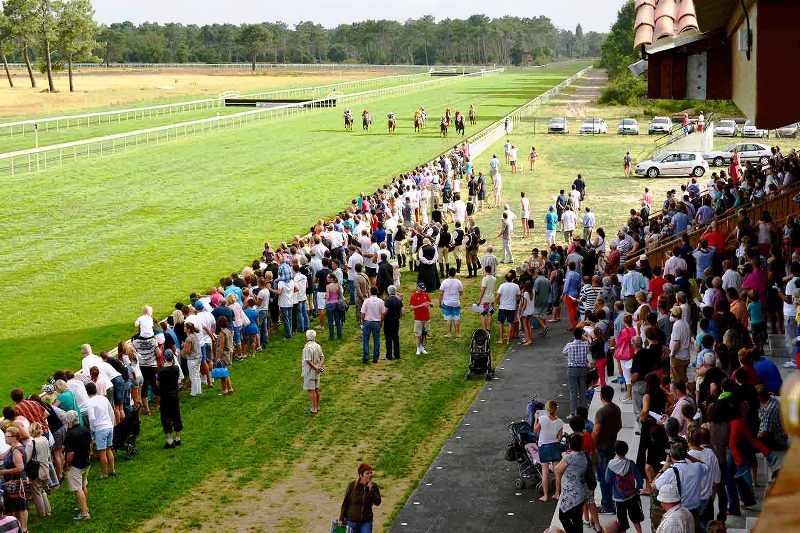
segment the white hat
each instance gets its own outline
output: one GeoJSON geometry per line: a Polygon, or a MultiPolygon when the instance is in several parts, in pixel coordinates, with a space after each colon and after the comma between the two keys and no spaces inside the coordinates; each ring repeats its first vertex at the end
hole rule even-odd
{"type": "Polygon", "coordinates": [[[306,339],[308,341],[314,341],[317,335],[316,331],[312,329],[308,329],[305,333],[306,339]]]}
{"type": "Polygon", "coordinates": [[[681,498],[676,484],[670,483],[666,484],[659,489],[657,498],[659,502],[666,503],[677,503],[681,501],[681,498]]]}

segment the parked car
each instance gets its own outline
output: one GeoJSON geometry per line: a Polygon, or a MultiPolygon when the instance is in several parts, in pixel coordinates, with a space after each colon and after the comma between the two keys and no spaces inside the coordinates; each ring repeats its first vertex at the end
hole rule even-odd
{"type": "Polygon", "coordinates": [[[554,133],[565,134],[569,133],[569,126],[566,118],[559,117],[557,118],[552,118],[548,125],[548,133],[554,133]]]}
{"type": "Polygon", "coordinates": [[[729,164],[731,159],[733,150],[738,150],[742,162],[747,161],[756,161],[762,165],[768,164],[771,156],[771,150],[769,146],[758,143],[736,143],[725,147],[722,150],[707,152],[703,154],[704,159],[714,166],[721,166],[729,164]]]}
{"type": "Polygon", "coordinates": [[[776,129],[775,132],[776,137],[785,138],[791,137],[792,138],[796,138],[798,135],[798,131],[800,123],[795,123],[776,129]]]}
{"type": "Polygon", "coordinates": [[[756,127],[751,121],[747,121],[741,131],[742,137],[757,137],[762,138],[769,137],[769,131],[765,129],[761,129],[756,127]]]}
{"type": "Polygon", "coordinates": [[[636,176],[646,176],[650,178],[655,178],[659,176],[687,176],[702,177],[709,169],[708,162],[704,159],[702,154],[693,152],[675,152],[671,151],[657,154],[650,160],[643,161],[638,164],[635,169],[636,176]]]}
{"type": "Polygon", "coordinates": [[[591,119],[585,119],[582,123],[580,128],[579,133],[584,134],[604,134],[608,133],[608,128],[607,124],[605,120],[601,118],[595,118],[591,119]]]}
{"type": "Polygon", "coordinates": [[[715,124],[714,129],[714,136],[722,136],[735,137],[737,134],[737,123],[733,120],[720,120],[715,124]]]}
{"type": "Polygon", "coordinates": [[[637,120],[628,118],[624,118],[620,123],[618,127],[618,135],[639,135],[640,131],[639,124],[637,120]]]}
{"type": "Polygon", "coordinates": [[[654,117],[651,121],[648,128],[648,134],[652,135],[655,134],[667,134],[671,133],[673,126],[672,120],[668,117],[654,117]]]}

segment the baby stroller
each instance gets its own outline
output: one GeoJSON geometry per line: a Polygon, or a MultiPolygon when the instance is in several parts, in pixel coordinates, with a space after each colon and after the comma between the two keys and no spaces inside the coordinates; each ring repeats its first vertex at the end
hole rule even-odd
{"type": "Polygon", "coordinates": [[[114,427],[113,434],[113,447],[116,452],[124,452],[127,459],[131,459],[137,455],[136,441],[141,429],[141,425],[139,409],[135,408],[126,412],[125,417],[121,423],[114,427]]]}
{"type": "Polygon", "coordinates": [[[484,374],[487,381],[491,379],[495,373],[492,365],[490,333],[483,329],[476,329],[472,335],[470,346],[470,354],[469,369],[465,375],[465,379],[470,379],[473,375],[484,374]]]}
{"type": "Polygon", "coordinates": [[[535,448],[537,438],[528,422],[523,420],[511,423],[508,428],[512,438],[507,446],[506,455],[506,460],[516,462],[518,466],[518,476],[514,483],[516,489],[520,490],[528,486],[534,487],[537,494],[542,489],[541,482],[542,478],[541,471],[541,464],[537,461],[538,453],[531,454],[528,448],[535,448]]]}

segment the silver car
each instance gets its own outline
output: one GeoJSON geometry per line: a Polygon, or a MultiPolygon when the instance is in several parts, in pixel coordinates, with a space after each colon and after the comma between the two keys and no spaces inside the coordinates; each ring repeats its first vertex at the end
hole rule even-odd
{"type": "Polygon", "coordinates": [[[655,134],[667,134],[671,133],[673,125],[672,120],[668,117],[659,117],[657,116],[652,119],[649,125],[648,130],[648,134],[652,135],[655,134]]]}
{"type": "Polygon", "coordinates": [[[625,118],[619,123],[618,130],[618,135],[639,135],[640,131],[639,124],[637,120],[629,118],[625,118]]]}
{"type": "Polygon", "coordinates": [[[761,129],[756,127],[751,121],[747,121],[741,131],[742,137],[748,137],[752,138],[756,137],[761,138],[769,137],[769,131],[765,129],[761,129]]]}
{"type": "Polygon", "coordinates": [[[569,127],[566,118],[560,117],[556,118],[552,118],[549,122],[548,127],[548,133],[554,133],[565,134],[569,133],[569,127]]]}
{"type": "Polygon", "coordinates": [[[703,154],[704,159],[714,166],[722,166],[730,163],[734,148],[739,152],[741,162],[750,161],[757,162],[762,165],[768,164],[771,156],[771,150],[769,146],[758,143],[752,143],[742,142],[729,145],[721,150],[708,152],[703,154]]]}
{"type": "Polygon", "coordinates": [[[702,154],[693,152],[666,152],[655,155],[651,160],[642,161],[638,164],[635,169],[636,176],[646,176],[650,178],[656,178],[660,176],[688,176],[701,177],[709,170],[709,166],[702,154]]]}
{"type": "Polygon", "coordinates": [[[733,120],[719,120],[714,126],[714,136],[722,136],[735,137],[737,134],[737,123],[733,120]]]}
{"type": "Polygon", "coordinates": [[[775,131],[776,136],[782,138],[789,138],[787,137],[796,138],[798,135],[798,128],[800,123],[794,123],[783,127],[776,130],[775,131]]]}

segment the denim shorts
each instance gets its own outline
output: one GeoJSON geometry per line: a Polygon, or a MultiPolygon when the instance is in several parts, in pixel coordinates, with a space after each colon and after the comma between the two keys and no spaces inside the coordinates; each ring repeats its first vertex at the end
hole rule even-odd
{"type": "Polygon", "coordinates": [[[120,375],[111,380],[113,387],[113,396],[115,405],[122,405],[124,401],[126,388],[127,383],[125,381],[120,375]]]}
{"type": "Polygon", "coordinates": [[[112,448],[113,444],[113,429],[102,429],[94,432],[95,447],[99,451],[112,448]]]}
{"type": "Polygon", "coordinates": [[[449,321],[454,320],[460,320],[461,316],[460,310],[461,308],[457,306],[442,305],[441,307],[442,313],[444,320],[449,321]]]}
{"type": "Polygon", "coordinates": [[[237,346],[241,345],[242,339],[241,330],[242,330],[241,326],[236,326],[234,325],[232,329],[233,329],[233,339],[234,345],[238,345],[237,346]]]}

